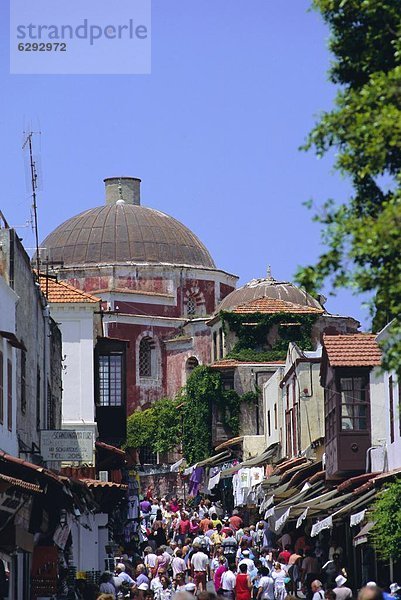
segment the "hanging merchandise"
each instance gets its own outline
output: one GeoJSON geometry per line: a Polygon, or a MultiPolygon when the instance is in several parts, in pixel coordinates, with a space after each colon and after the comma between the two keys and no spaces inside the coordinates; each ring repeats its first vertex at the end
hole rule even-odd
{"type": "Polygon", "coordinates": [[[189,494],[192,496],[196,496],[198,493],[201,484],[203,480],[204,472],[204,471],[203,467],[195,467],[190,478],[189,489],[189,494]]]}
{"type": "Polygon", "coordinates": [[[250,469],[244,468],[240,469],[239,473],[240,481],[240,487],[243,488],[250,488],[250,469]]]}
{"type": "Polygon", "coordinates": [[[214,489],[218,484],[220,480],[220,476],[221,472],[219,471],[217,471],[217,473],[209,478],[208,489],[210,491],[214,489]]]}
{"type": "Polygon", "coordinates": [[[136,496],[132,496],[134,497],[129,497],[128,502],[128,512],[127,519],[131,520],[135,520],[139,518],[139,498],[136,496]]]}
{"type": "Polygon", "coordinates": [[[250,469],[250,486],[253,487],[259,484],[260,484],[264,477],[264,469],[261,467],[254,467],[250,469]]]}

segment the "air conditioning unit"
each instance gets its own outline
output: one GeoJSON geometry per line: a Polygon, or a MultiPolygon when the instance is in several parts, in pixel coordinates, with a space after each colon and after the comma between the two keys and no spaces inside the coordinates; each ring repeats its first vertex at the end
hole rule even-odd
{"type": "Polygon", "coordinates": [[[108,471],[99,471],[99,480],[103,482],[108,482],[108,471]]]}

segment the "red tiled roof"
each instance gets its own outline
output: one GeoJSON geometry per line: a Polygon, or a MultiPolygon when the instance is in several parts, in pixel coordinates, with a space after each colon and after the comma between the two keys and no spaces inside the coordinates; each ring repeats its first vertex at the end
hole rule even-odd
{"type": "Polygon", "coordinates": [[[212,363],[211,368],[221,369],[228,368],[234,368],[242,365],[253,364],[251,365],[262,364],[273,364],[282,365],[286,362],[282,360],[280,361],[274,361],[270,360],[262,361],[247,361],[241,361],[234,359],[223,359],[212,363]]]}
{"type": "Polygon", "coordinates": [[[28,491],[38,493],[42,493],[43,491],[40,486],[32,483],[27,482],[17,478],[0,473],[0,480],[4,481],[8,483],[13,486],[28,490],[28,491]]]}
{"type": "MultiPolygon", "coordinates": [[[[44,476],[56,482],[60,485],[62,485],[60,478],[55,474],[49,470],[44,467],[33,464],[18,457],[13,456],[8,454],[1,450],[0,451],[0,459],[8,463],[12,464],[10,466],[14,465],[18,465],[39,473],[44,476]]],[[[1,462],[0,467],[1,469],[1,462]]]]}
{"type": "Polygon", "coordinates": [[[117,488],[123,490],[129,489],[128,488],[128,486],[124,484],[114,483],[116,482],[107,482],[98,480],[84,479],[80,479],[90,488],[95,488],[99,487],[106,488],[117,488]]]}
{"type": "Polygon", "coordinates": [[[101,299],[80,290],[62,281],[57,281],[52,278],[47,278],[44,276],[39,276],[41,291],[46,295],[49,302],[52,303],[99,303],[101,299]]]}
{"type": "Polygon", "coordinates": [[[298,467],[308,462],[306,458],[304,457],[295,457],[283,462],[275,468],[272,474],[275,475],[281,475],[286,472],[295,467],[298,467]]]}
{"type": "Polygon", "coordinates": [[[381,351],[378,345],[374,334],[360,333],[354,334],[328,335],[323,335],[323,344],[327,354],[330,365],[334,367],[361,367],[365,366],[372,367],[381,365],[381,351]]]}
{"type": "Polygon", "coordinates": [[[105,442],[96,441],[95,444],[96,448],[104,449],[105,450],[125,458],[125,451],[118,448],[114,446],[104,443],[105,442]]]}
{"type": "Polygon", "coordinates": [[[232,309],[232,312],[242,314],[254,313],[271,314],[283,312],[283,313],[296,314],[322,314],[324,311],[318,308],[304,305],[300,305],[290,302],[275,298],[265,297],[251,300],[232,309]]]}
{"type": "Polygon", "coordinates": [[[347,479],[341,483],[337,487],[338,491],[342,492],[351,490],[354,488],[356,489],[367,482],[375,477],[378,473],[364,473],[364,474],[347,479]]]}

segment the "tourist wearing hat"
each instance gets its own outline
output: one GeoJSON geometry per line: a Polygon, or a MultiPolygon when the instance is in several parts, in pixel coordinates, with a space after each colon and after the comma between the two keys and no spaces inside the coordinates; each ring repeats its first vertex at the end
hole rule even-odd
{"type": "Polygon", "coordinates": [[[195,583],[191,582],[189,582],[184,586],[185,592],[187,592],[192,595],[195,595],[196,587],[195,583]]]}
{"type": "Polygon", "coordinates": [[[349,587],[345,586],[347,579],[341,574],[335,578],[336,586],[333,590],[336,596],[336,600],[347,600],[352,598],[352,591],[349,587]]]}
{"type": "Polygon", "coordinates": [[[255,565],[253,560],[250,557],[250,553],[249,549],[244,549],[242,552],[242,557],[240,561],[238,563],[238,571],[240,571],[240,567],[242,564],[246,564],[247,568],[247,573],[249,576],[254,569],[255,569],[255,565]]]}
{"type": "Polygon", "coordinates": [[[401,593],[400,595],[401,589],[401,587],[398,585],[399,584],[395,582],[390,585],[390,595],[398,600],[401,598],[401,593]]]}

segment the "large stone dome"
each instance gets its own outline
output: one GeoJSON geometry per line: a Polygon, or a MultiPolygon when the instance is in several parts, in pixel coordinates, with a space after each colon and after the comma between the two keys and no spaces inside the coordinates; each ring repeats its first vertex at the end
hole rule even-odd
{"type": "Polygon", "coordinates": [[[74,266],[100,264],[143,263],[163,263],[216,269],[213,259],[204,245],[187,227],[169,215],[154,209],[141,206],[139,202],[139,179],[129,178],[106,178],[106,205],[87,210],[69,219],[60,225],[40,244],[51,263],[62,262],[64,266],[74,266]]]}
{"type": "Polygon", "coordinates": [[[243,286],[233,291],[225,297],[217,308],[217,312],[221,310],[229,311],[239,306],[258,299],[265,298],[277,299],[301,306],[316,308],[322,310],[323,308],[319,302],[304,290],[289,282],[278,281],[269,275],[268,278],[254,279],[243,286]]]}

